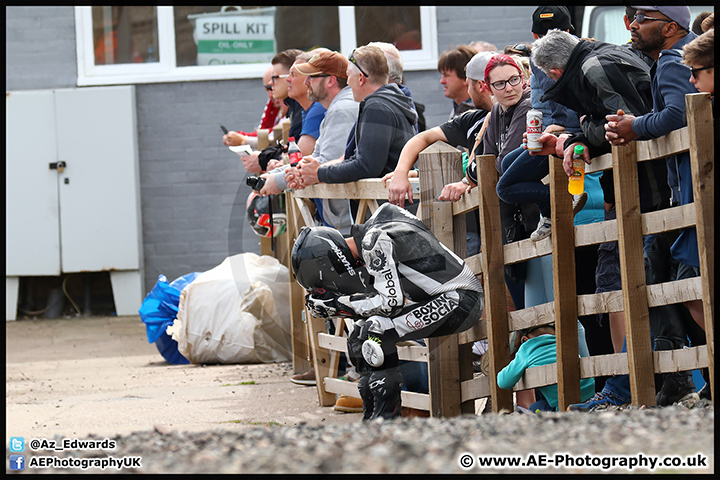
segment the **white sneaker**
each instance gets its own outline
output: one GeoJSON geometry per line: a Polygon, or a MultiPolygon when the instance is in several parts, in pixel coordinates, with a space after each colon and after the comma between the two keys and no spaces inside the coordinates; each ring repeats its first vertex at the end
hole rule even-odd
{"type": "Polygon", "coordinates": [[[538,225],[537,229],[531,234],[530,239],[535,242],[539,241],[547,237],[551,234],[551,219],[548,217],[541,216],[538,225]]]}

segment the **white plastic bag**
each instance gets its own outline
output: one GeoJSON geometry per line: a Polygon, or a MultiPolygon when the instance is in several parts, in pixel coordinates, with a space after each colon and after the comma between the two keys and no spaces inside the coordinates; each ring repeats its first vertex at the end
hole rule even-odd
{"type": "Polygon", "coordinates": [[[292,357],[292,346],[289,293],[289,270],[274,257],[257,255],[252,253],[243,253],[226,258],[219,266],[201,274],[181,292],[177,318],[167,331],[178,344],[178,351],[193,364],[269,363],[290,361],[292,357]]]}

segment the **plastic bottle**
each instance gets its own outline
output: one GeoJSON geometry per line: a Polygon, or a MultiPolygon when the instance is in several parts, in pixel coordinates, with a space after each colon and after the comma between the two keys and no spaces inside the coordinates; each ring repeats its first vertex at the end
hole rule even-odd
{"type": "Polygon", "coordinates": [[[572,160],[573,173],[569,178],[568,191],[573,195],[580,195],[584,190],[585,163],[584,158],[584,147],[581,145],[575,145],[572,160]]]}
{"type": "Polygon", "coordinates": [[[289,138],[288,148],[287,152],[290,165],[295,166],[298,162],[302,160],[303,156],[302,153],[296,143],[294,136],[289,138]]]}

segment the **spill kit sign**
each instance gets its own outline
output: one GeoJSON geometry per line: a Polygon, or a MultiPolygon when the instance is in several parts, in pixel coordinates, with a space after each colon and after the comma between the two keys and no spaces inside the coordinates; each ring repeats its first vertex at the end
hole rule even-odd
{"type": "Polygon", "coordinates": [[[194,37],[198,50],[197,65],[219,65],[249,63],[269,63],[275,54],[274,8],[268,9],[226,12],[226,6],[220,12],[187,16],[194,24],[194,37]]]}

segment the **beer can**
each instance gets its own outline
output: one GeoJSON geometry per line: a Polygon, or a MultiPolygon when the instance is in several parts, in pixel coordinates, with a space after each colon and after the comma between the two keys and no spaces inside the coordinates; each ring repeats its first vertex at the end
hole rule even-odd
{"type": "Polygon", "coordinates": [[[533,108],[532,110],[528,111],[526,116],[527,134],[527,150],[532,151],[540,151],[543,146],[539,141],[543,129],[542,112],[533,108]]]}

